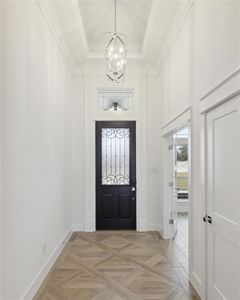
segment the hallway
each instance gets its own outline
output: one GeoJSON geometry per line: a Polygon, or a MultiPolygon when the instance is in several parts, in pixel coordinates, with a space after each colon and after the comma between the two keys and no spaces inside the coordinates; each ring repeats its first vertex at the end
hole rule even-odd
{"type": "Polygon", "coordinates": [[[200,300],[240,300],[240,99],[240,0],[0,0],[0,251],[0,300],[200,300]]]}
{"type": "Polygon", "coordinates": [[[140,299],[171,300],[196,300],[200,299],[188,281],[186,271],[184,268],[181,255],[177,243],[160,239],[159,234],[155,232],[142,233],[131,231],[99,231],[92,233],[74,233],[65,247],[50,273],[35,297],[34,300],[64,300],[68,299],[101,300],[140,299]]]}

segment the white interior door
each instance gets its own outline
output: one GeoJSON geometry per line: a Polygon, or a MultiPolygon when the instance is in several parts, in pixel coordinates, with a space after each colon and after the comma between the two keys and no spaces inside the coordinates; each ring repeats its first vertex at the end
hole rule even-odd
{"type": "Polygon", "coordinates": [[[240,210],[240,195],[239,191],[240,181],[240,108],[240,98],[228,102],[216,108],[208,113],[206,121],[207,147],[207,215],[212,218],[212,224],[209,217],[206,219],[207,235],[207,300],[213,300],[221,299],[230,300],[236,300],[240,299],[240,251],[240,232],[239,228],[240,210]]]}

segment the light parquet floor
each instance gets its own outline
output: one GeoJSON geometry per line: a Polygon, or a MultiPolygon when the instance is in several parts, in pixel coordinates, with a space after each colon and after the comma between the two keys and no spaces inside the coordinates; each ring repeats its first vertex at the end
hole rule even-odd
{"type": "Polygon", "coordinates": [[[188,237],[189,239],[188,230],[188,214],[186,213],[178,213],[177,222],[177,233],[174,240],[175,253],[176,253],[186,274],[188,274],[188,258],[189,254],[188,237]]]}
{"type": "Polygon", "coordinates": [[[173,241],[161,240],[157,232],[149,232],[141,233],[133,231],[99,231],[91,233],[74,233],[34,298],[34,300],[121,300],[125,299],[130,300],[196,300],[200,299],[194,290],[189,284],[181,255],[178,258],[179,252],[179,246],[175,245],[173,241]]]}

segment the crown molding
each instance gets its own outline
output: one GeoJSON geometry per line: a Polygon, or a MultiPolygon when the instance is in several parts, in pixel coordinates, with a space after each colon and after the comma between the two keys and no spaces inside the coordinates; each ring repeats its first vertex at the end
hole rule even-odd
{"type": "MultiPolygon", "coordinates": [[[[90,59],[101,60],[101,62],[104,58],[104,52],[88,52],[88,54],[86,56],[87,59],[90,59]]],[[[144,60],[145,57],[144,56],[142,52],[129,52],[128,55],[128,60],[133,60],[131,61],[138,60],[144,60]]]]}
{"type": "Polygon", "coordinates": [[[152,21],[158,10],[157,8],[158,4],[158,2],[157,1],[153,1],[152,3],[150,12],[148,20],[143,43],[142,48],[142,54],[144,58],[146,55],[148,45],[150,38],[152,34],[151,31],[154,26],[153,27],[152,21]]]}
{"type": "MultiPolygon", "coordinates": [[[[72,73],[74,77],[80,77],[85,75],[98,76],[105,76],[105,67],[103,63],[93,64],[89,64],[85,63],[87,64],[82,64],[81,67],[76,66],[73,70],[74,71],[72,73]]],[[[129,76],[157,76],[157,70],[151,66],[145,64],[139,65],[129,64],[126,70],[126,77],[129,76]]]]}
{"type": "Polygon", "coordinates": [[[147,26],[145,32],[142,48],[142,54],[145,58],[146,54],[146,50],[149,36],[151,36],[151,21],[157,10],[156,7],[157,9],[156,5],[157,7],[157,2],[155,1],[153,1],[151,7],[150,13],[148,19],[147,26]]]}
{"type": "Polygon", "coordinates": [[[188,2],[187,6],[184,11],[179,13],[174,24],[173,25],[168,35],[168,38],[158,58],[156,63],[156,67],[158,70],[159,76],[165,64],[173,46],[188,16],[193,7],[193,6],[196,1],[197,0],[188,0],[188,2]]]}
{"type": "Polygon", "coordinates": [[[83,49],[83,52],[86,57],[89,53],[89,48],[87,40],[86,34],[83,23],[82,16],[80,12],[79,3],[78,5],[78,0],[73,0],[71,1],[70,1],[73,13],[75,17],[76,22],[78,25],[78,29],[80,33],[80,37],[83,49]]]}
{"type": "Polygon", "coordinates": [[[59,29],[57,29],[56,21],[55,23],[53,17],[51,18],[47,9],[46,4],[47,3],[42,0],[35,0],[49,28],[52,35],[56,42],[58,49],[62,56],[70,73],[72,74],[72,71],[74,67],[74,63],[68,50],[67,46],[63,43],[61,43],[61,33],[59,29]]]}
{"type": "MultiPolygon", "coordinates": [[[[76,26],[81,44],[81,56],[77,62],[75,62],[67,44],[67,36],[72,32],[66,33],[62,31],[54,14],[49,6],[51,2],[43,0],[35,0],[39,7],[47,23],[61,53],[70,71],[73,76],[81,76],[87,73],[92,73],[94,69],[96,74],[100,73],[105,74],[104,57],[104,52],[96,52],[90,51],[85,31],[79,6],[78,0],[73,0],[69,1],[67,6],[77,25],[76,26]],[[98,72],[100,68],[102,72],[98,72]]],[[[151,23],[157,11],[157,1],[153,1],[150,12],[142,48],[141,52],[128,52],[128,65],[127,72],[132,72],[132,70],[139,70],[141,74],[143,70],[150,76],[159,76],[162,69],[174,43],[186,19],[188,14],[192,7],[195,0],[187,0],[188,2],[186,8],[180,10],[176,19],[172,26],[165,44],[155,64],[151,63],[151,65],[147,59],[147,46],[148,42],[151,37],[151,30],[152,26],[151,23]]]]}

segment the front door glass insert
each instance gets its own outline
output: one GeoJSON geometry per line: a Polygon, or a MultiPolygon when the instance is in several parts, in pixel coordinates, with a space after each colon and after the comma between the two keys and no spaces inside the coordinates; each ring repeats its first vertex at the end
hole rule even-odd
{"type": "Polygon", "coordinates": [[[130,148],[129,141],[129,136],[130,132],[129,128],[101,128],[102,138],[102,185],[130,185],[130,159],[129,152],[130,148]]]}

